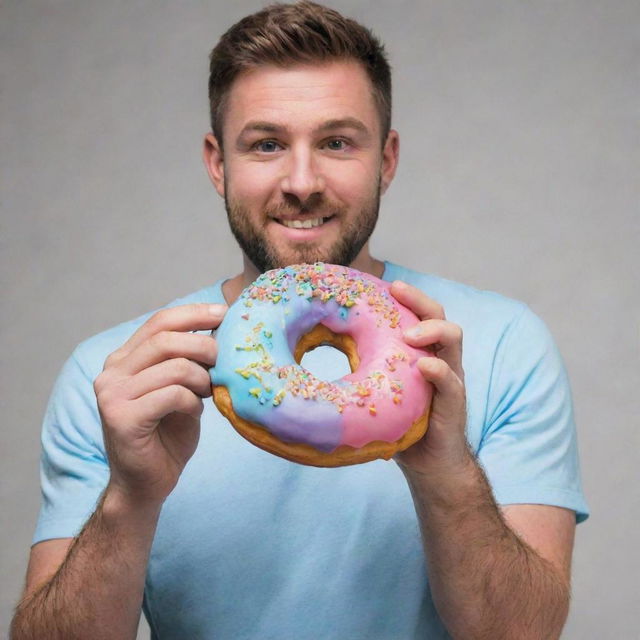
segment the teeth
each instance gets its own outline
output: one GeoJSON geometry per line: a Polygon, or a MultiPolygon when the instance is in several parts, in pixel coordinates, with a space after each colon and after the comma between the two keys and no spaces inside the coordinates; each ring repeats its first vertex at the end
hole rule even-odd
{"type": "Polygon", "coordinates": [[[307,219],[303,221],[299,220],[279,220],[283,225],[292,228],[303,228],[307,229],[319,226],[324,222],[324,218],[318,218],[314,219],[307,219]]]}

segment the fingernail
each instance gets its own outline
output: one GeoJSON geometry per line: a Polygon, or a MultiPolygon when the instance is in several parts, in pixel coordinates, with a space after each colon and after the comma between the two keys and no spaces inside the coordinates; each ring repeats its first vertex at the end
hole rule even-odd
{"type": "Polygon", "coordinates": [[[224,314],[224,313],[227,309],[226,305],[218,304],[210,304],[209,307],[209,313],[212,315],[216,316],[220,316],[224,314]]]}

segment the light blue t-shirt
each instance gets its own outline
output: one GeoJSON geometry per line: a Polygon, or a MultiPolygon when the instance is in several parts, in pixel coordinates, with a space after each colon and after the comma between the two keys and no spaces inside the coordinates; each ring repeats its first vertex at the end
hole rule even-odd
{"type": "MultiPolygon", "coordinates": [[[[332,469],[323,469],[295,464],[262,451],[241,438],[210,402],[205,403],[199,446],[162,510],[147,573],[144,607],[154,638],[240,640],[247,638],[265,640],[311,639],[390,640],[448,637],[431,599],[417,519],[406,480],[393,460],[332,469]]],[[[588,517],[581,484],[569,386],[561,359],[545,326],[525,305],[501,296],[385,263],[384,280],[400,279],[419,287],[444,306],[448,320],[460,325],[464,331],[463,361],[468,399],[468,440],[486,471],[498,504],[529,503],[555,505],[575,511],[578,522],[588,517]]],[[[93,510],[109,476],[92,382],[102,369],[106,356],[124,343],[149,315],[115,327],[82,343],[67,362],[55,386],[44,420],[42,470],[43,503],[33,541],[76,535],[93,510]]],[[[325,347],[312,352],[314,371],[335,379],[335,351],[325,347]]],[[[220,282],[171,304],[224,301],[220,282]]]]}

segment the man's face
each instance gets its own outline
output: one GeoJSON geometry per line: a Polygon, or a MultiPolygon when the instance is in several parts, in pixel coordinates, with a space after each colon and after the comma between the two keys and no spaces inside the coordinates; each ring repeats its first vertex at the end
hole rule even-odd
{"type": "Polygon", "coordinates": [[[229,92],[225,113],[223,137],[224,155],[212,154],[207,163],[217,189],[224,198],[231,228],[244,253],[259,271],[301,262],[322,261],[345,265],[353,263],[361,252],[368,252],[367,242],[376,224],[380,195],[392,178],[397,160],[397,136],[393,133],[382,150],[380,123],[368,77],[359,64],[352,62],[334,62],[327,64],[286,68],[267,66],[239,75],[229,92]]]}

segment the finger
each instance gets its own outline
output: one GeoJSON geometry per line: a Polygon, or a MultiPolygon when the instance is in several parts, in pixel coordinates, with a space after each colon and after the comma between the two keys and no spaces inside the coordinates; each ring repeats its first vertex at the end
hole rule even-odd
{"type": "Polygon", "coordinates": [[[463,382],[448,364],[442,359],[435,357],[426,357],[418,360],[417,365],[425,380],[433,384],[436,390],[440,402],[445,404],[442,408],[445,414],[451,411],[459,410],[465,403],[465,390],[463,382]]]}
{"type": "Polygon", "coordinates": [[[129,339],[124,345],[113,354],[121,357],[126,355],[157,333],[164,331],[184,332],[198,330],[214,329],[220,324],[227,310],[227,305],[199,303],[181,305],[161,310],[152,315],[129,339]]]}
{"type": "Polygon", "coordinates": [[[176,358],[164,361],[142,370],[135,376],[128,378],[128,398],[132,400],[137,399],[155,390],[174,385],[179,385],[188,389],[200,397],[204,398],[211,395],[211,380],[208,371],[202,366],[186,358],[176,358]]]}
{"type": "Polygon", "coordinates": [[[432,344],[438,344],[442,347],[454,347],[462,344],[462,330],[459,326],[445,320],[433,319],[422,321],[409,328],[404,331],[404,337],[407,342],[413,346],[422,347],[432,344]]]}
{"type": "Polygon", "coordinates": [[[204,409],[203,399],[181,385],[172,385],[151,392],[133,401],[132,407],[139,416],[144,416],[147,427],[152,428],[163,418],[172,413],[180,413],[199,419],[204,409]]]}
{"type": "Polygon", "coordinates": [[[403,332],[405,340],[409,345],[419,348],[428,348],[449,364],[457,375],[462,378],[462,342],[463,336],[461,328],[453,323],[442,320],[432,319],[419,322],[403,332]]]}
{"type": "Polygon", "coordinates": [[[430,298],[423,292],[415,287],[399,280],[397,280],[392,283],[390,290],[392,294],[399,302],[413,311],[421,320],[432,319],[445,319],[445,314],[442,305],[430,298]]]}
{"type": "Polygon", "coordinates": [[[120,372],[125,375],[135,375],[145,369],[161,362],[178,358],[185,358],[209,366],[215,364],[217,353],[217,343],[214,337],[206,335],[165,331],[155,334],[137,347],[123,358],[118,361],[117,365],[120,372]]]}

